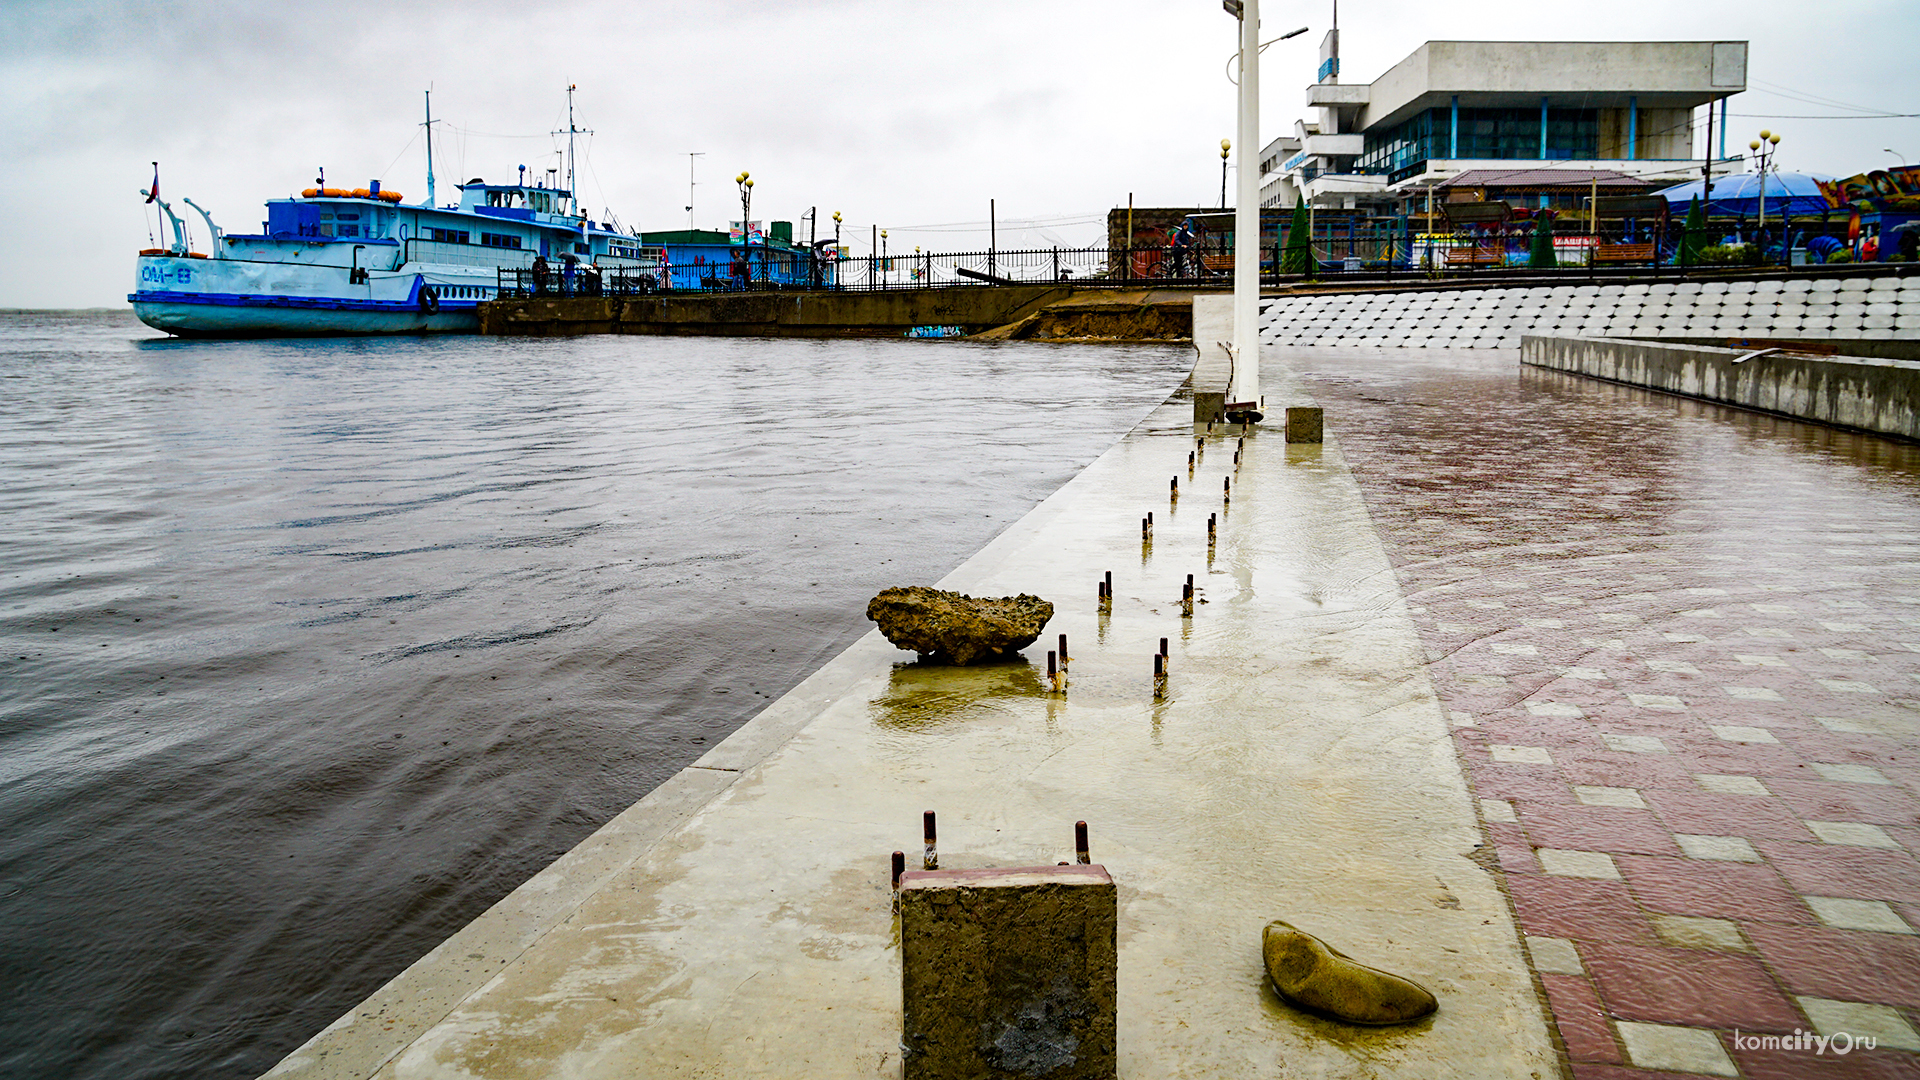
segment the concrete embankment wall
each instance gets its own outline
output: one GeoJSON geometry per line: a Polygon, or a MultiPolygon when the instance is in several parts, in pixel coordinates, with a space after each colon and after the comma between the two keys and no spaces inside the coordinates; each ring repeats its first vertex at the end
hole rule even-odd
{"type": "Polygon", "coordinates": [[[918,326],[955,326],[970,334],[1007,326],[1012,337],[1103,337],[1160,340],[1190,336],[1192,291],[1079,289],[1063,285],[1043,284],[872,291],[757,292],[610,298],[552,298],[498,301],[480,305],[481,333],[522,336],[569,336],[585,334],[718,335],[823,337],[899,336],[918,326]]]}
{"type": "Polygon", "coordinates": [[[1521,342],[1522,363],[1875,433],[1920,440],[1920,362],[1859,357],[1774,353],[1735,362],[1751,351],[1669,343],[1596,338],[1528,335],[1521,342]]]}
{"type": "Polygon", "coordinates": [[[1920,360],[1920,274],[1891,270],[1878,276],[1781,278],[1738,281],[1716,280],[1409,290],[1390,292],[1327,292],[1277,297],[1263,304],[1264,340],[1282,344],[1438,348],[1516,348],[1525,334],[1583,335],[1721,344],[1736,340],[1819,344],[1821,352],[1840,342],[1848,353],[1920,360]]]}

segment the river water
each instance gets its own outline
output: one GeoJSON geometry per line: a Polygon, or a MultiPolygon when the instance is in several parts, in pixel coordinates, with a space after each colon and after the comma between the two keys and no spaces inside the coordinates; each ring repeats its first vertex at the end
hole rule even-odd
{"type": "Polygon", "coordinates": [[[1077,472],[1172,391],[1191,362],[1187,349],[886,341],[831,342],[603,337],[554,341],[463,338],[195,344],[158,338],[123,313],[0,313],[0,1076],[73,1077],[253,1077],[865,632],[864,603],[880,587],[935,581],[1077,472]]]}

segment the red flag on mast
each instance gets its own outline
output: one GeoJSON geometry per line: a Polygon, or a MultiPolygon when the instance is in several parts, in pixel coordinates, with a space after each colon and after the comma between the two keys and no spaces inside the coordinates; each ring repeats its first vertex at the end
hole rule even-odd
{"type": "Polygon", "coordinates": [[[149,191],[146,203],[151,204],[157,200],[159,191],[159,182],[157,161],[153,163],[154,167],[154,176],[152,185],[149,191]]]}

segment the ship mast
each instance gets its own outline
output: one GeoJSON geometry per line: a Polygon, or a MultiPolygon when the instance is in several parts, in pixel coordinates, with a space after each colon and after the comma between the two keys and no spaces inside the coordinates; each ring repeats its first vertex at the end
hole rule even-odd
{"type": "Polygon", "coordinates": [[[594,135],[592,130],[578,128],[575,123],[574,116],[573,96],[577,86],[570,83],[567,89],[568,101],[568,127],[563,131],[556,131],[552,134],[564,134],[568,135],[567,154],[567,190],[574,214],[579,215],[579,201],[575,185],[575,135],[580,134],[594,135]]]}
{"type": "Polygon", "coordinates": [[[427,170],[426,181],[427,195],[424,205],[430,208],[436,205],[432,147],[432,128],[433,120],[431,114],[431,88],[426,91],[425,121],[423,125],[426,129],[426,148],[427,170]]]}

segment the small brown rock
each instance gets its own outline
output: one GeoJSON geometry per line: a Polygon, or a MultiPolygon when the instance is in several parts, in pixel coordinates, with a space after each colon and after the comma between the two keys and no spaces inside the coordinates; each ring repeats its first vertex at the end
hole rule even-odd
{"type": "Polygon", "coordinates": [[[883,589],[870,603],[866,613],[891,643],[927,657],[964,665],[1011,656],[1037,639],[1054,612],[1052,603],[1028,594],[998,598],[973,598],[960,593],[918,586],[883,589]]]}

